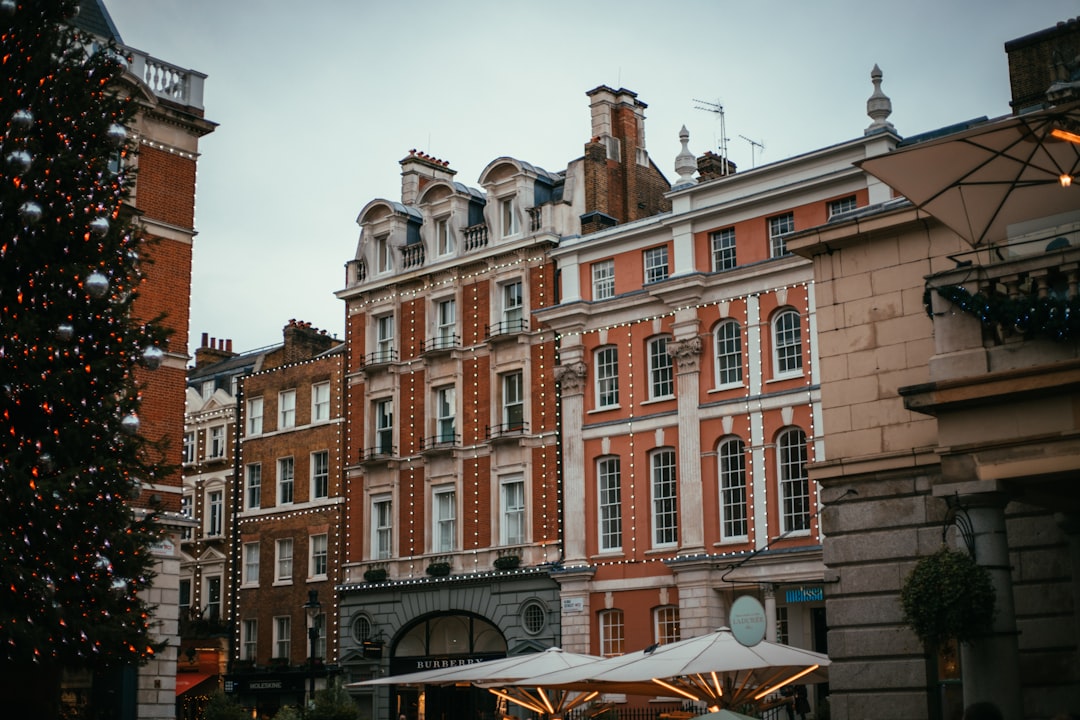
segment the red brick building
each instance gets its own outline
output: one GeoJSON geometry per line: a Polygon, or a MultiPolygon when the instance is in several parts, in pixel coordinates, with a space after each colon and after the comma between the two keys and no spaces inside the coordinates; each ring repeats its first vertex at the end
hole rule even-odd
{"type": "Polygon", "coordinates": [[[145,482],[139,505],[156,504],[163,508],[168,537],[153,550],[160,560],[154,589],[148,599],[158,607],[156,617],[161,623],[161,639],[169,642],[165,650],[138,672],[138,717],[143,718],[174,718],[174,685],[178,624],[179,524],[170,524],[170,518],[179,518],[182,484],[180,471],[184,413],[192,249],[195,232],[194,203],[199,140],[216,127],[204,117],[203,94],[204,75],[194,70],[181,68],[131,48],[126,48],[102,0],[82,0],[75,24],[81,29],[117,43],[128,54],[129,68],[124,80],[137,99],[139,110],[129,131],[137,150],[131,160],[138,170],[130,203],[144,241],[141,249],[144,280],[133,308],[137,317],[150,321],[162,314],[170,335],[162,367],[152,372],[139,369],[137,379],[144,386],[140,411],[141,433],[167,449],[161,463],[178,469],[145,482]]]}
{"type": "MultiPolygon", "coordinates": [[[[559,593],[550,571],[563,558],[562,515],[578,510],[562,503],[555,335],[535,314],[558,303],[556,268],[547,255],[565,237],[579,234],[584,223],[608,224],[632,220],[665,207],[667,183],[644,149],[644,107],[632,92],[601,87],[589,93],[594,120],[586,155],[556,174],[506,156],[492,161],[479,177],[480,190],[458,183],[448,163],[413,150],[402,162],[401,200],[373,199],[360,212],[361,239],[340,297],[346,302],[346,508],[344,577],[341,592],[341,664],[351,680],[413,670],[430,661],[459,662],[516,654],[563,644],[559,623],[559,593]]],[[[462,689],[401,689],[356,693],[366,717],[406,714],[412,720],[432,704],[466,714],[491,711],[489,695],[462,689]]]]}

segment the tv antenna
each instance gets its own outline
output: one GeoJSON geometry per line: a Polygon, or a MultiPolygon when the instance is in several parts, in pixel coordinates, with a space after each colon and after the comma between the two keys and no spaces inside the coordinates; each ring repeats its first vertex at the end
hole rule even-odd
{"type": "Polygon", "coordinates": [[[695,104],[695,109],[703,110],[718,115],[721,127],[720,131],[719,146],[720,153],[723,160],[722,165],[722,170],[723,174],[727,174],[728,161],[726,129],[725,113],[723,105],[718,102],[710,102],[696,99],[692,99],[695,104]]]}
{"type": "Polygon", "coordinates": [[[740,134],[739,137],[748,142],[751,146],[752,168],[756,167],[755,149],[759,149],[763,152],[765,147],[763,142],[759,142],[740,134]]]}

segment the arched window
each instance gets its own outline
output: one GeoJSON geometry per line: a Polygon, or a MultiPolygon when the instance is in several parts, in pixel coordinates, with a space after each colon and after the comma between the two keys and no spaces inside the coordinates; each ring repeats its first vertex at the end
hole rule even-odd
{"type": "Polygon", "coordinates": [[[741,328],[738,322],[734,320],[726,320],[716,327],[714,334],[714,345],[716,357],[716,386],[725,386],[742,384],[743,374],[743,368],[741,328]]]}
{"type": "Polygon", "coordinates": [[[747,498],[745,448],[743,441],[738,438],[730,438],[720,443],[718,451],[721,534],[722,540],[740,540],[748,537],[747,516],[747,498]]]}
{"type": "Polygon", "coordinates": [[[789,308],[778,312],[773,319],[773,348],[775,375],[791,375],[801,373],[803,356],[801,337],[801,321],[798,311],[789,308]]]}
{"type": "Polygon", "coordinates": [[[810,498],[809,485],[806,467],[807,461],[806,435],[800,428],[789,428],[782,431],[777,438],[776,448],[782,532],[810,530],[810,498]]]}

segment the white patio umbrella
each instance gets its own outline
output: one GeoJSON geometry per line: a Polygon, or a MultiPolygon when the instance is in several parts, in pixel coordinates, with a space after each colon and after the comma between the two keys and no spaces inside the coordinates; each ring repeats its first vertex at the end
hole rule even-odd
{"type": "Polygon", "coordinates": [[[761,706],[765,698],[784,686],[795,682],[812,683],[826,681],[829,658],[824,654],[764,641],[752,646],[741,645],[727,627],[712,633],[547,674],[518,680],[513,684],[539,688],[647,695],[681,696],[717,709],[737,708],[749,704],[761,706]]]}
{"type": "Polygon", "coordinates": [[[1043,110],[993,120],[935,138],[900,146],[894,151],[861,161],[858,165],[928,212],[977,247],[1000,242],[1008,236],[1010,227],[1032,219],[1058,216],[1080,209],[1080,103],[1072,102],[1043,110]]]}
{"type": "Polygon", "coordinates": [[[482,685],[495,695],[544,715],[561,715],[573,708],[594,698],[598,693],[589,691],[559,690],[548,692],[536,692],[527,686],[517,686],[501,689],[497,686],[510,684],[523,678],[571,669],[604,659],[597,656],[566,652],[557,646],[538,653],[531,653],[446,668],[384,677],[347,684],[347,687],[361,687],[375,685],[452,685],[464,683],[482,685]]]}

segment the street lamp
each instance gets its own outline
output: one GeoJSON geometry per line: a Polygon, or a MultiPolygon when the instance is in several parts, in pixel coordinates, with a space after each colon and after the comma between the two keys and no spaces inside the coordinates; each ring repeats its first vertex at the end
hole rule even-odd
{"type": "Polygon", "coordinates": [[[321,610],[321,604],[318,599],[318,590],[308,590],[308,600],[303,606],[307,616],[308,634],[310,644],[309,667],[309,706],[313,706],[315,691],[315,661],[316,645],[319,635],[317,620],[321,610]]]}

